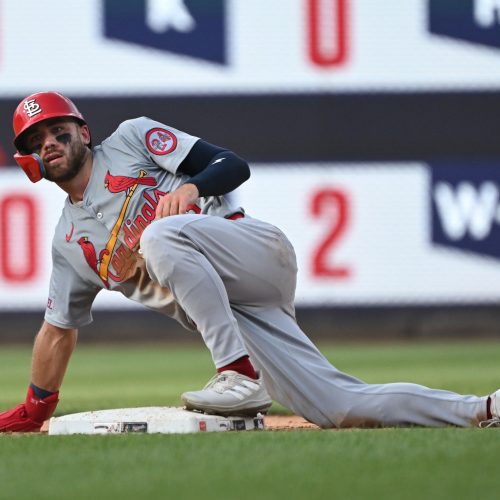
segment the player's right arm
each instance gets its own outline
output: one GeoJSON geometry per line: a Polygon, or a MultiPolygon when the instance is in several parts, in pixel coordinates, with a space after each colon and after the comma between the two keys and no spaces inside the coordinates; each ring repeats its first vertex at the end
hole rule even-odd
{"type": "Polygon", "coordinates": [[[32,364],[32,375],[31,382],[35,385],[48,391],[54,392],[59,391],[68,365],[69,360],[76,344],[78,334],[78,330],[73,328],[68,329],[58,327],[44,321],[40,330],[36,336],[33,349],[32,364]]]}
{"type": "MultiPolygon", "coordinates": [[[[92,319],[90,311],[94,299],[100,289],[83,280],[77,273],[74,266],[53,244],[52,253],[53,266],[49,290],[49,298],[45,314],[45,319],[35,338],[33,349],[31,382],[24,402],[16,407],[0,414],[0,432],[38,432],[46,419],[51,417],[57,405],[60,388],[72,353],[76,344],[78,333],[78,328],[90,323],[92,319]]],[[[64,231],[61,236],[57,230],[54,240],[61,239],[67,244],[64,239],[64,231]]]]}
{"type": "Polygon", "coordinates": [[[35,339],[32,360],[32,382],[29,386],[25,401],[14,408],[0,414],[0,432],[34,432],[39,431],[45,420],[51,417],[57,405],[59,392],[69,360],[76,344],[78,330],[61,328],[44,321],[35,339]],[[41,388],[49,394],[42,398],[35,393],[41,388]]]}

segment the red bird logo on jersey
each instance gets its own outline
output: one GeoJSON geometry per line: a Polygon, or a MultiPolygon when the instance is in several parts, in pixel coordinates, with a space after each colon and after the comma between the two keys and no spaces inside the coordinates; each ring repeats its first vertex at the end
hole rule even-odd
{"type": "MultiPolygon", "coordinates": [[[[152,177],[146,177],[146,170],[141,170],[138,177],[118,176],[111,175],[108,170],[104,180],[105,187],[113,194],[122,193],[126,196],[104,249],[100,251],[98,257],[94,245],[86,236],[82,237],[77,241],[82,250],[84,258],[91,269],[99,277],[106,288],[110,289],[109,278],[116,282],[122,281],[126,275],[126,270],[131,267],[127,264],[128,256],[126,248],[122,242],[116,248],[118,241],[118,234],[124,223],[129,203],[135,192],[138,185],[157,186],[157,181],[152,177]],[[110,270],[116,271],[117,275],[110,270]]],[[[130,241],[134,248],[143,230],[154,218],[155,210],[158,203],[156,196],[167,194],[155,189],[155,199],[152,206],[145,202],[133,222],[144,221],[138,232],[130,220],[125,227],[125,240],[128,246],[130,241]]],[[[146,200],[153,200],[145,190],[143,195],[146,200]]]]}
{"type": "Polygon", "coordinates": [[[77,242],[81,246],[85,259],[87,263],[91,268],[101,279],[106,287],[109,288],[109,283],[100,276],[98,265],[99,262],[107,251],[105,248],[101,252],[98,260],[95,248],[93,242],[89,241],[88,237],[85,236],[80,238],[77,242]]]}
{"type": "Polygon", "coordinates": [[[107,189],[112,193],[117,193],[127,191],[131,187],[138,184],[150,186],[156,186],[157,183],[155,177],[137,177],[137,178],[125,176],[114,176],[108,171],[105,177],[104,184],[107,189]]]}

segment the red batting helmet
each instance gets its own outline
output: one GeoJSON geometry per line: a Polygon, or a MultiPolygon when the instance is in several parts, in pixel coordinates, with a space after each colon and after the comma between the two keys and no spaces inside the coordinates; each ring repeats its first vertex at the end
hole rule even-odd
{"type": "Polygon", "coordinates": [[[31,95],[22,100],[15,110],[13,117],[13,127],[15,136],[14,143],[17,149],[22,151],[22,135],[33,125],[39,122],[50,118],[63,117],[73,117],[83,124],[87,123],[73,102],[68,98],[56,92],[39,92],[31,95]]]}
{"type": "Polygon", "coordinates": [[[81,124],[87,124],[82,115],[73,102],[68,98],[56,92],[40,92],[31,95],[22,100],[17,107],[13,116],[14,144],[21,154],[17,153],[14,157],[17,162],[33,182],[41,180],[45,173],[43,163],[38,155],[23,155],[23,142],[24,136],[30,127],[46,119],[64,117],[70,117],[75,119],[81,124]]]}

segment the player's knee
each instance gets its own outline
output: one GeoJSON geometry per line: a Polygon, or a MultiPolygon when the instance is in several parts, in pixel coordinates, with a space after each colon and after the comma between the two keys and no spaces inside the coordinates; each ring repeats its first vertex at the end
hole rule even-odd
{"type": "Polygon", "coordinates": [[[144,230],[140,238],[140,247],[143,253],[153,245],[156,244],[157,237],[156,232],[154,228],[155,224],[151,224],[144,230]]]}
{"type": "Polygon", "coordinates": [[[140,243],[141,253],[144,259],[148,273],[152,280],[159,283],[163,286],[167,286],[172,270],[172,264],[177,258],[175,249],[176,247],[172,239],[174,232],[170,227],[154,227],[160,224],[153,223],[146,229],[141,236],[140,243]]]}
{"type": "Polygon", "coordinates": [[[141,237],[140,244],[141,252],[145,262],[148,273],[153,280],[159,282],[162,286],[167,285],[167,283],[183,265],[188,247],[180,233],[180,229],[176,223],[175,217],[163,219],[152,224],[144,231],[141,237]]]}
{"type": "Polygon", "coordinates": [[[165,219],[151,224],[143,232],[140,239],[140,247],[145,257],[153,253],[160,249],[164,252],[168,247],[170,241],[175,238],[178,233],[178,230],[170,224],[166,223],[169,222],[165,219]]]}

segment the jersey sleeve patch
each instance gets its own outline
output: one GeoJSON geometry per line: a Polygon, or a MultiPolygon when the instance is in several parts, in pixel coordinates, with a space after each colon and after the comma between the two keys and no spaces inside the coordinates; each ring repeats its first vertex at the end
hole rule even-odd
{"type": "Polygon", "coordinates": [[[177,137],[170,131],[163,128],[154,128],[149,130],[146,134],[146,145],[150,152],[156,155],[166,155],[174,151],[177,145],[177,137]]]}

